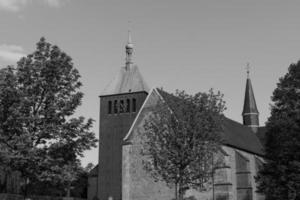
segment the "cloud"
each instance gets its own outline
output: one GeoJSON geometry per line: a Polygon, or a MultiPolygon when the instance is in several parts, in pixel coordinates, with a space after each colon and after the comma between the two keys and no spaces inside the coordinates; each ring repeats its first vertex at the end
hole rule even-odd
{"type": "Polygon", "coordinates": [[[0,0],[0,9],[1,9],[9,11],[17,12],[18,11],[30,1],[26,0],[0,0]]]}
{"type": "Polygon", "coordinates": [[[47,6],[54,7],[60,7],[64,4],[70,0],[0,0],[0,9],[13,12],[17,12],[19,11],[27,5],[30,4],[38,2],[39,3],[41,2],[47,5],[47,6]]]}
{"type": "Polygon", "coordinates": [[[21,57],[25,56],[25,54],[24,50],[21,46],[15,45],[11,45],[3,44],[1,45],[0,46],[0,59],[10,62],[14,62],[18,61],[21,57]]]}
{"type": "Polygon", "coordinates": [[[48,5],[52,7],[59,7],[67,0],[44,0],[44,2],[48,5]]]}

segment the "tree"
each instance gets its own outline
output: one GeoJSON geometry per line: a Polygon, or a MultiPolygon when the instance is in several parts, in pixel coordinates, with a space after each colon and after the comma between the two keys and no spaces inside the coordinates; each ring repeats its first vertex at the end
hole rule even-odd
{"type": "Polygon", "coordinates": [[[266,200],[293,200],[300,197],[300,133],[300,61],[296,64],[292,64],[289,66],[288,73],[280,79],[276,89],[274,90],[272,98],[273,104],[271,107],[271,115],[266,124],[266,139],[265,150],[266,162],[261,169],[257,178],[259,185],[259,191],[266,195],[266,200]]]}
{"type": "Polygon", "coordinates": [[[87,198],[88,182],[88,176],[91,170],[95,167],[92,163],[88,163],[86,167],[82,168],[81,169],[78,174],[77,178],[73,183],[73,188],[71,192],[72,196],[74,197],[87,198]]]}
{"type": "Polygon", "coordinates": [[[213,154],[217,153],[220,149],[220,143],[221,141],[220,132],[222,128],[223,111],[225,110],[225,103],[222,99],[223,95],[219,92],[215,95],[212,89],[207,93],[198,93],[194,95],[189,95],[182,91],[176,91],[176,95],[164,93],[164,102],[159,102],[150,115],[144,126],[145,130],[144,148],[142,152],[146,159],[144,160],[145,168],[156,180],[160,180],[166,182],[168,186],[175,188],[175,193],[176,199],[183,199],[185,191],[191,188],[200,189],[206,189],[208,181],[211,180],[214,162],[213,154]]]}
{"type": "Polygon", "coordinates": [[[15,138],[20,132],[22,128],[17,121],[17,117],[20,113],[18,109],[18,104],[20,103],[19,92],[16,88],[17,83],[17,79],[14,75],[14,69],[11,65],[3,69],[0,69],[0,156],[1,184],[0,192],[5,192],[3,193],[11,192],[15,193],[19,191],[19,188],[8,188],[8,179],[16,174],[12,171],[12,167],[10,165],[10,158],[16,158],[17,155],[14,155],[10,150],[14,149],[15,146],[19,146],[19,141],[15,138]],[[13,144],[11,141],[13,137],[16,139],[13,144]],[[14,131],[15,135],[9,134],[9,133],[14,131]]]}
{"type": "Polygon", "coordinates": [[[85,117],[72,117],[77,107],[81,105],[83,93],[79,91],[82,84],[79,80],[80,76],[78,70],[74,68],[71,57],[61,50],[56,46],[49,43],[43,38],[41,38],[35,51],[19,61],[16,68],[10,66],[0,71],[0,145],[1,148],[0,157],[1,165],[21,173],[23,179],[24,191],[26,195],[27,186],[34,185],[34,182],[41,182],[49,184],[56,183],[64,184],[65,169],[70,165],[77,166],[79,157],[83,156],[84,151],[96,146],[97,140],[94,133],[90,130],[93,123],[92,119],[85,120],[85,117]]]}

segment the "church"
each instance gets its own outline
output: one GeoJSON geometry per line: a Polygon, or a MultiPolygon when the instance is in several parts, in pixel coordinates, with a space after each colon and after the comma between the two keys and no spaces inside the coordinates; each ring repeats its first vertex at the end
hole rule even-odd
{"type": "MultiPolygon", "coordinates": [[[[139,71],[138,67],[132,62],[133,49],[130,34],[126,46],[126,61],[125,66],[121,67],[117,75],[107,86],[100,96],[100,115],[99,138],[99,156],[98,165],[90,172],[88,180],[88,200],[170,200],[174,199],[174,189],[170,188],[163,182],[157,182],[144,170],[140,152],[141,146],[139,141],[144,133],[143,129],[143,125],[149,113],[150,108],[156,105],[157,102],[161,100],[168,102],[169,94],[156,88],[150,89],[147,85],[139,71]]],[[[244,107],[242,113],[243,125],[226,117],[222,125],[223,129],[222,136],[223,142],[221,155],[222,157],[223,167],[216,169],[214,175],[214,181],[211,189],[204,192],[200,192],[195,190],[188,190],[184,196],[190,199],[201,200],[263,200],[264,196],[256,191],[257,185],[255,181],[255,177],[263,161],[264,152],[263,143],[265,128],[259,126],[259,115],[251,82],[248,71],[244,101],[244,107]]]]}

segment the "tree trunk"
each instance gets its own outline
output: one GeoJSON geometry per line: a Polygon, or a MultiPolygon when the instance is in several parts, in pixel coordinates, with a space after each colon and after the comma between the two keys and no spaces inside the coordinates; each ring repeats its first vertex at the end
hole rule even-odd
{"type": "Polygon", "coordinates": [[[178,200],[178,185],[179,184],[175,183],[175,200],[178,200]]]}
{"type": "Polygon", "coordinates": [[[70,197],[71,184],[69,183],[67,186],[67,197],[70,197]]]}
{"type": "Polygon", "coordinates": [[[183,200],[184,196],[184,191],[183,190],[182,183],[179,183],[179,187],[178,198],[179,196],[178,200],[183,200]]]}
{"type": "Polygon", "coordinates": [[[214,157],[212,152],[212,174],[211,172],[212,176],[211,174],[212,178],[211,176],[212,180],[212,200],[215,200],[215,191],[214,184],[215,184],[214,181],[215,183],[214,179],[214,175],[215,171],[214,166],[214,157]]]}
{"type": "Polygon", "coordinates": [[[3,172],[4,176],[3,174],[4,177],[2,178],[1,176],[0,185],[0,192],[3,193],[7,193],[7,182],[8,176],[6,171],[3,172]]]}
{"type": "Polygon", "coordinates": [[[26,200],[28,193],[27,195],[28,191],[29,178],[23,178],[25,179],[24,184],[23,196],[25,200],[26,200]]]}

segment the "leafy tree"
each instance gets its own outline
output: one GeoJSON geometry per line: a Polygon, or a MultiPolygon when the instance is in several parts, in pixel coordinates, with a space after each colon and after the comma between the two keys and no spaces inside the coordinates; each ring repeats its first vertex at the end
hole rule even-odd
{"type": "Polygon", "coordinates": [[[292,200],[300,198],[300,115],[300,61],[296,64],[292,64],[289,66],[288,73],[280,79],[276,89],[274,90],[272,98],[273,104],[271,107],[271,115],[266,124],[266,143],[265,148],[267,160],[262,169],[260,170],[258,178],[259,186],[259,191],[266,195],[266,200],[292,200]]]}
{"type": "Polygon", "coordinates": [[[159,102],[154,108],[152,113],[146,121],[144,126],[145,130],[145,149],[142,150],[142,154],[147,158],[144,160],[145,168],[156,180],[160,180],[165,182],[171,187],[175,188],[176,199],[183,200],[185,191],[191,188],[203,190],[207,188],[208,183],[212,176],[214,161],[213,154],[216,154],[220,149],[220,143],[221,141],[220,132],[222,128],[223,111],[225,110],[225,103],[222,99],[223,95],[219,93],[215,94],[212,89],[207,93],[198,93],[194,95],[189,95],[182,91],[176,91],[176,94],[169,94],[162,91],[165,102],[159,102]]]}
{"type": "Polygon", "coordinates": [[[73,117],[77,107],[81,105],[83,93],[79,91],[82,84],[79,80],[80,76],[78,70],[74,68],[71,57],[61,50],[56,46],[49,43],[43,38],[41,38],[35,51],[19,61],[16,68],[10,66],[0,71],[0,148],[1,146],[0,157],[1,165],[10,168],[14,171],[19,171],[23,179],[24,193],[27,191],[27,186],[34,185],[34,182],[41,182],[49,184],[65,184],[66,169],[71,166],[77,168],[79,156],[83,156],[84,151],[96,146],[97,141],[94,133],[90,130],[93,123],[92,119],[85,120],[85,117],[73,117]]]}
{"type": "Polygon", "coordinates": [[[7,187],[8,183],[8,179],[14,174],[10,165],[10,158],[17,158],[17,155],[14,155],[11,150],[13,150],[18,146],[20,146],[20,141],[16,138],[20,133],[21,129],[22,129],[20,125],[17,121],[17,116],[19,116],[18,104],[20,103],[20,99],[18,90],[16,89],[17,81],[14,75],[14,70],[12,66],[9,66],[3,69],[0,69],[0,161],[1,179],[1,183],[0,192],[11,192],[15,193],[18,192],[18,188],[14,188],[14,191],[7,187]],[[9,132],[14,132],[16,135],[9,134],[9,132]],[[11,142],[12,139],[15,142],[11,142]]]}
{"type": "Polygon", "coordinates": [[[95,168],[95,165],[92,163],[88,163],[84,169],[84,171],[88,173],[93,169],[95,168]]]}
{"type": "Polygon", "coordinates": [[[95,167],[92,163],[88,163],[86,167],[82,168],[81,169],[78,174],[77,178],[73,183],[73,188],[71,192],[72,196],[74,197],[87,198],[88,180],[88,176],[91,170],[95,167]]]}

